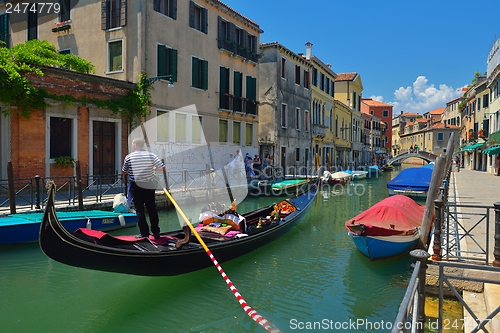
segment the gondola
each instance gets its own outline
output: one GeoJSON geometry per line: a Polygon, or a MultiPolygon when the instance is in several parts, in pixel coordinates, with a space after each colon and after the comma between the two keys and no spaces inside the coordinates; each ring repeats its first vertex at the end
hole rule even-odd
{"type": "MultiPolygon", "coordinates": [[[[103,271],[146,276],[173,276],[198,270],[211,266],[212,262],[201,245],[186,226],[181,230],[162,233],[160,239],[148,238],[136,238],[132,236],[113,236],[103,232],[82,228],[72,233],[65,229],[59,221],[54,205],[55,184],[50,184],[49,189],[49,197],[45,210],[40,230],[39,244],[43,252],[52,259],[71,266],[103,271]]],[[[248,253],[277,239],[293,228],[305,214],[318,192],[316,184],[312,184],[309,188],[295,197],[286,199],[273,204],[242,215],[245,222],[241,231],[229,236],[200,230],[199,234],[218,262],[222,263],[248,253]]]]}

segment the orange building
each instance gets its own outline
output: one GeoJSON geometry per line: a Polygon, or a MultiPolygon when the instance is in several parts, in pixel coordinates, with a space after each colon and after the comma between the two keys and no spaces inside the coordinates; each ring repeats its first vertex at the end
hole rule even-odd
{"type": "Polygon", "coordinates": [[[383,147],[391,151],[392,137],[392,119],[393,105],[377,101],[370,98],[361,98],[361,112],[367,114],[375,116],[381,119],[381,122],[386,124],[384,131],[385,137],[385,143],[382,144],[383,147]]]}

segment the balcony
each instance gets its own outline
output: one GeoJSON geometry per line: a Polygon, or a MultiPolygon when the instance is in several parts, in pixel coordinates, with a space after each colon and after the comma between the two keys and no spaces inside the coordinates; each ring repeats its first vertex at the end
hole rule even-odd
{"type": "Polygon", "coordinates": [[[218,40],[218,47],[219,49],[223,49],[227,51],[236,55],[238,55],[246,59],[257,63],[259,57],[257,53],[249,49],[248,49],[241,45],[236,42],[229,40],[218,40]]]}
{"type": "Polygon", "coordinates": [[[313,136],[319,138],[324,138],[326,135],[326,127],[320,124],[313,124],[313,129],[312,127],[313,132],[313,136]]]}

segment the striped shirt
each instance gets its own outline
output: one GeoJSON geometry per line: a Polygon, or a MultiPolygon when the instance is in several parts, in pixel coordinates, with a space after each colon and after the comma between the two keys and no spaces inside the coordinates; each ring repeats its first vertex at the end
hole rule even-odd
{"type": "Polygon", "coordinates": [[[145,150],[138,149],[131,153],[126,156],[122,167],[122,171],[127,173],[129,177],[130,182],[134,181],[145,182],[149,182],[154,180],[154,172],[153,167],[159,168],[163,168],[164,166],[163,162],[153,153],[149,152],[145,150]]]}

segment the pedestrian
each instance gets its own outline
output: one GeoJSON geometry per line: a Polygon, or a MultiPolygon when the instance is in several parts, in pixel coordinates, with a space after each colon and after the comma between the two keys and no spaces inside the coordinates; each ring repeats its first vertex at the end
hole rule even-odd
{"type": "Polygon", "coordinates": [[[419,146],[416,144],[415,143],[414,149],[417,154],[419,151],[418,152],[419,146]]]}
{"type": "Polygon", "coordinates": [[[413,153],[413,145],[411,145],[410,148],[410,153],[413,153]]]}
{"type": "Polygon", "coordinates": [[[496,159],[495,160],[495,174],[496,176],[500,176],[500,156],[497,155],[496,159]]]}
{"type": "Polygon", "coordinates": [[[271,166],[271,163],[270,154],[266,154],[263,160],[263,164],[262,165],[263,171],[266,176],[268,175],[268,172],[267,168],[271,166]]]}
{"type": "Polygon", "coordinates": [[[257,154],[255,154],[253,161],[253,165],[254,171],[256,170],[260,170],[261,168],[262,161],[261,160],[259,155],[257,154]]]}
{"type": "Polygon", "coordinates": [[[145,142],[143,138],[136,138],[132,141],[133,151],[125,157],[122,168],[122,172],[129,175],[130,191],[138,219],[138,225],[140,233],[140,237],[150,237],[149,229],[145,214],[145,208],[147,209],[151,226],[151,231],[155,239],[160,238],[159,218],[155,200],[155,191],[157,187],[155,180],[155,171],[160,169],[164,171],[166,170],[164,163],[154,154],[144,149],[145,142]]]}

